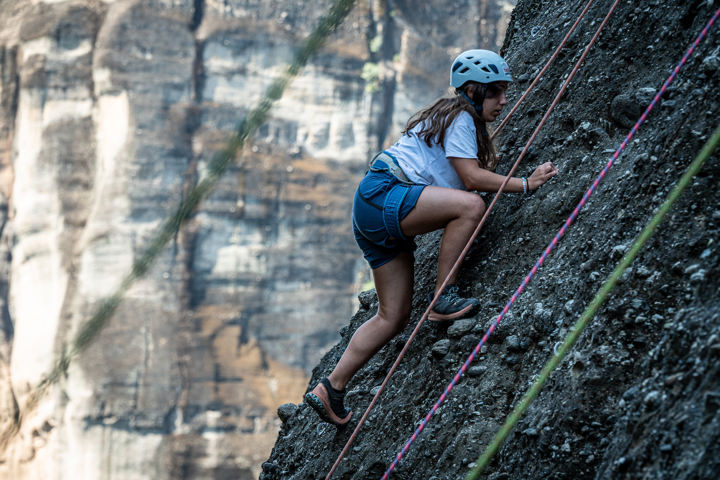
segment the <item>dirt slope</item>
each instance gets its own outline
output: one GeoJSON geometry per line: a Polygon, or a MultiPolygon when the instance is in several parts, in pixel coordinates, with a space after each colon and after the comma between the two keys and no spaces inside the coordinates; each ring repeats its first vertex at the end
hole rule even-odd
{"type": "MultiPolygon", "coordinates": [[[[492,479],[604,479],[633,478],[714,479],[720,474],[720,292],[719,281],[720,167],[717,153],[706,165],[540,395],[497,456],[485,476],[492,479]]],[[[504,195],[466,262],[459,282],[464,291],[481,299],[484,305],[475,319],[440,330],[425,325],[333,479],[379,478],[437,398],[620,143],[631,126],[717,8],[719,1],[663,1],[622,2],[517,173],[527,176],[538,163],[552,160],[562,173],[532,196],[504,195]]],[[[391,476],[397,479],[462,479],[592,297],[715,128],[720,110],[720,27],[715,25],[552,255],[514,305],[476,361],[391,476]]],[[[325,426],[307,405],[285,406],[286,420],[260,479],[316,479],[326,475],[424,309],[434,277],[439,234],[430,234],[419,240],[413,318],[406,331],[383,349],[349,384],[348,404],[357,412],[348,429],[325,426]]],[[[517,79],[510,91],[510,105],[520,96],[579,14],[586,1],[519,1],[507,34],[504,52],[517,79]]],[[[612,3],[597,0],[553,67],[497,142],[504,157],[497,171],[506,173],[612,3]]],[[[377,311],[373,291],[360,295],[363,306],[342,331],[343,339],[314,370],[311,386],[331,371],[355,329],[377,311]]]]}

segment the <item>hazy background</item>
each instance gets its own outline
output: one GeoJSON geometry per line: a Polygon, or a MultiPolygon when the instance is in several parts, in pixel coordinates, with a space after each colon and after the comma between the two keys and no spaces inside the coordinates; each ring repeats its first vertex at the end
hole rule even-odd
{"type": "Polygon", "coordinates": [[[132,284],[108,324],[35,405],[26,404],[36,385],[49,373],[102,302],[115,292],[164,222],[205,175],[212,155],[223,148],[239,121],[261,100],[271,82],[283,73],[301,43],[332,3],[326,1],[152,0],[0,1],[0,269],[0,402],[2,430],[0,477],[19,479],[255,478],[278,433],[277,405],[300,401],[311,371],[353,313],[368,270],[350,233],[350,200],[370,156],[394,141],[409,115],[447,91],[449,63],[466,48],[500,49],[514,1],[359,1],[340,28],[294,80],[210,196],[193,214],[143,277],[132,284]]]}

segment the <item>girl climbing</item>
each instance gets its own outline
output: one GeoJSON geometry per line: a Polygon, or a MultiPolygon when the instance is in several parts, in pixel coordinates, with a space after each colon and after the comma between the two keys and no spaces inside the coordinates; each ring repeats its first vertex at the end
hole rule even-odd
{"type": "MultiPolygon", "coordinates": [[[[391,147],[376,155],[355,194],[353,209],[353,226],[355,238],[371,267],[379,303],[377,314],[358,328],[334,370],[305,396],[305,400],[327,422],[344,426],[353,414],[344,407],[345,386],[356,372],[383,346],[406,326],[410,316],[413,291],[414,236],[444,228],[439,253],[435,294],[448,275],[485,211],[484,201],[473,191],[496,192],[506,178],[491,171],[497,166],[496,152],[489,138],[486,123],[496,119],[507,102],[505,92],[512,79],[507,63],[496,53],[485,50],[468,50],[457,57],[451,66],[450,85],[455,88],[455,97],[442,98],[410,118],[400,139],[391,147]]],[[[453,273],[428,317],[430,321],[449,321],[472,316],[480,303],[477,299],[462,297],[456,284],[457,273],[453,273]]],[[[529,178],[510,178],[504,191],[531,193],[559,172],[554,165],[548,162],[537,167],[529,178]]]]}

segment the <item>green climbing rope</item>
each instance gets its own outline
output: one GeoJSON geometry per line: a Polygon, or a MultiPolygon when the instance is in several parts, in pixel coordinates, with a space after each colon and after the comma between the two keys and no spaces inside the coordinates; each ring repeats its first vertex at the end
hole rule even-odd
{"type": "Polygon", "coordinates": [[[193,188],[171,217],[166,219],[159,231],[142,254],[134,263],[131,270],[124,279],[115,293],[103,301],[88,321],[84,324],[68,349],[62,353],[52,369],[29,395],[24,410],[32,409],[49,387],[57,382],[67,371],[71,361],[87,347],[107,323],[121,302],[125,294],[134,282],[145,275],[157,257],[175,235],[188,217],[213,190],[239,151],[260,125],[264,123],[273,104],[281,97],[291,80],[295,77],[322,45],[325,40],[343,21],[354,5],[354,0],[337,0],[297,52],[293,63],[289,65],[285,73],[271,84],[263,99],[259,103],[239,124],[223,150],[214,155],[210,163],[207,176],[193,188]]]}
{"type": "Polygon", "coordinates": [[[652,235],[664,217],[715,149],[720,141],[720,126],[718,126],[710,138],[688,168],[662,205],[633,243],[629,250],[601,287],[592,301],[571,329],[561,346],[545,366],[536,380],[519,403],[508,417],[505,423],[478,459],[475,466],[467,475],[466,480],[476,480],[487,466],[492,458],[516,424],[543,387],[552,371],[558,366],[584,329],[603,303],[626,269],[634,260],[647,241],[652,235]]]}

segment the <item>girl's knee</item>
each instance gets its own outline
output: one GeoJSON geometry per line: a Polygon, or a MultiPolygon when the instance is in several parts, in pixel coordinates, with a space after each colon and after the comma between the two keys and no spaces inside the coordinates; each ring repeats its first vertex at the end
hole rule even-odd
{"type": "Polygon", "coordinates": [[[476,194],[472,194],[472,197],[468,197],[467,204],[466,215],[472,218],[476,222],[480,220],[485,213],[486,207],[484,200],[480,196],[476,194]]]}
{"type": "Polygon", "coordinates": [[[391,331],[393,336],[402,331],[408,323],[410,319],[410,309],[408,305],[407,309],[404,307],[396,309],[392,311],[382,311],[378,313],[378,317],[386,324],[387,328],[391,331]]]}

